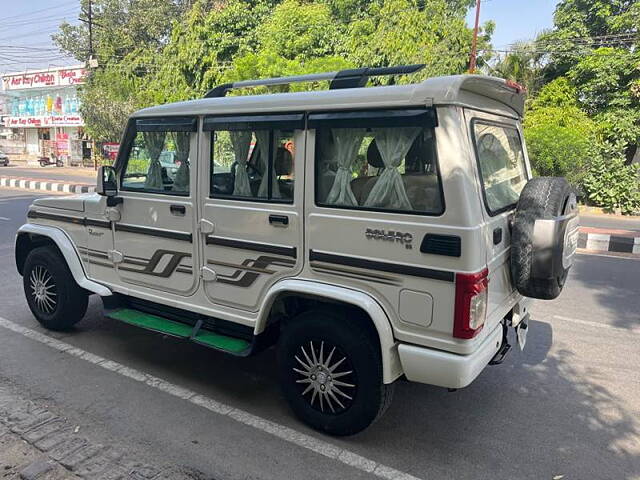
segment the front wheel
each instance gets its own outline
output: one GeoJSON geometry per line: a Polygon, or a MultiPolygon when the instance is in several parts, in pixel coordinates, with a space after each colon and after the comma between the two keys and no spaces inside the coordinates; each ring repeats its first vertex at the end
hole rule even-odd
{"type": "Polygon", "coordinates": [[[51,330],[66,330],[70,328],[83,318],[86,312],[88,303],[88,293],[77,285],[64,259],[54,247],[38,247],[30,252],[26,260],[23,273],[23,287],[29,308],[40,324],[51,330]]]}
{"type": "Polygon", "coordinates": [[[313,428],[334,435],[352,435],[365,429],[382,415],[391,402],[393,386],[382,383],[382,365],[379,344],[375,336],[362,321],[328,311],[309,311],[299,315],[284,326],[278,346],[279,373],[283,393],[291,408],[298,417],[313,428]]]}

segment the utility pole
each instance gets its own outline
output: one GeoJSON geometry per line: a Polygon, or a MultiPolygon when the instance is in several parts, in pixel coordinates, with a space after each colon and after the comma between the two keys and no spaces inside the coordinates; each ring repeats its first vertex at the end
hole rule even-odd
{"type": "Polygon", "coordinates": [[[476,0],[476,9],[475,24],[472,43],[472,48],[469,67],[469,73],[475,73],[476,68],[477,56],[477,40],[479,28],[480,8],[481,0],[476,0]]]}
{"type": "MultiPolygon", "coordinates": [[[[88,65],[91,67],[93,63],[93,28],[92,5],[92,0],[88,0],[88,10],[87,14],[89,39],[89,56],[88,65]]],[[[93,158],[93,164],[94,170],[98,170],[98,165],[97,156],[95,150],[96,146],[95,141],[91,138],[91,155],[93,158]]]]}
{"type": "Polygon", "coordinates": [[[92,0],[88,0],[88,20],[89,42],[89,60],[90,62],[93,56],[93,39],[92,16],[92,0]]]}

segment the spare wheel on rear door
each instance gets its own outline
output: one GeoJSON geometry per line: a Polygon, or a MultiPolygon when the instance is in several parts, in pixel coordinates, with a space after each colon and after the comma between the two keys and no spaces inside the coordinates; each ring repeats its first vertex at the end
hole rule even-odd
{"type": "Polygon", "coordinates": [[[569,184],[563,177],[538,177],[530,180],[524,188],[519,199],[513,223],[511,257],[511,272],[514,285],[521,294],[528,297],[543,299],[553,299],[559,295],[563,287],[573,260],[577,244],[578,228],[577,202],[569,184]]]}

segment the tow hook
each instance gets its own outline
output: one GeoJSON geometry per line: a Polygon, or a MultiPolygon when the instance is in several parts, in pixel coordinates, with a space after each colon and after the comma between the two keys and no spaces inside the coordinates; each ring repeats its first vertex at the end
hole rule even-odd
{"type": "Polygon", "coordinates": [[[488,365],[498,365],[502,363],[510,350],[511,346],[508,341],[507,332],[508,334],[508,328],[505,320],[502,324],[503,329],[502,342],[500,347],[498,351],[490,361],[488,365]]]}

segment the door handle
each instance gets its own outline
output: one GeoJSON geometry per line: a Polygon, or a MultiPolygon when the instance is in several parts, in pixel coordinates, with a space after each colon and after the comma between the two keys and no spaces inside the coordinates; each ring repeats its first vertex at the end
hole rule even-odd
{"type": "Polygon", "coordinates": [[[493,241],[494,245],[497,245],[501,243],[503,238],[503,229],[499,227],[493,230],[493,241]]]}
{"type": "Polygon", "coordinates": [[[183,205],[170,205],[170,210],[173,215],[185,215],[186,213],[186,207],[183,205]]]}
{"type": "Polygon", "coordinates": [[[288,225],[289,223],[289,217],[285,215],[277,215],[271,214],[273,215],[269,215],[269,223],[273,225],[273,224],[288,225]]]}

